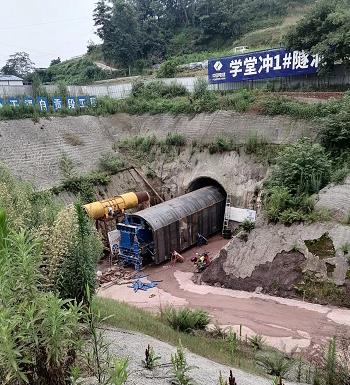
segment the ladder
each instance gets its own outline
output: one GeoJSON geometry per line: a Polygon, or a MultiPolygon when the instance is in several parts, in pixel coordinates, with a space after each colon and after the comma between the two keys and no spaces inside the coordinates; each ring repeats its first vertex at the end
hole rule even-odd
{"type": "Polygon", "coordinates": [[[227,194],[226,201],[224,217],[222,232],[223,236],[229,229],[230,209],[231,207],[231,197],[228,195],[227,194]]]}

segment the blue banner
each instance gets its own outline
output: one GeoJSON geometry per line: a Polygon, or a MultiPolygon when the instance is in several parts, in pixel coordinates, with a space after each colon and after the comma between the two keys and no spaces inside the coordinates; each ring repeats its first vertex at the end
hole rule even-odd
{"type": "Polygon", "coordinates": [[[97,97],[95,96],[89,96],[89,98],[90,106],[95,107],[96,107],[97,103],[97,97]]]}
{"type": "Polygon", "coordinates": [[[55,112],[62,109],[63,107],[63,99],[64,98],[55,96],[53,97],[52,98],[52,104],[55,112]]]}
{"type": "Polygon", "coordinates": [[[77,101],[78,99],[78,104],[80,108],[84,108],[88,107],[89,99],[87,96],[78,96],[77,101]]]}
{"type": "Polygon", "coordinates": [[[16,97],[12,97],[8,99],[8,104],[13,107],[18,107],[20,104],[20,99],[16,97]]]}
{"type": "MultiPolygon", "coordinates": [[[[50,102],[47,97],[41,96],[37,97],[36,99],[30,96],[25,96],[23,97],[12,97],[4,98],[0,97],[0,109],[6,104],[14,108],[18,107],[23,104],[26,106],[32,106],[39,109],[42,112],[48,112],[50,109],[50,104],[51,102],[54,112],[61,110],[64,106],[64,98],[57,96],[52,97],[50,102]]],[[[78,108],[83,109],[90,106],[95,108],[97,104],[97,100],[96,96],[81,96],[77,97],[71,96],[66,97],[66,106],[68,109],[75,110],[78,108]]]]}
{"type": "Polygon", "coordinates": [[[216,59],[210,59],[208,62],[208,76],[209,82],[214,84],[218,83],[237,82],[247,80],[251,80],[291,76],[316,73],[319,67],[320,59],[319,55],[311,55],[303,51],[295,51],[289,52],[282,48],[272,50],[252,52],[245,54],[238,55],[216,59]]]}
{"type": "Polygon", "coordinates": [[[35,102],[33,97],[30,97],[26,96],[26,98],[25,96],[23,100],[24,104],[24,105],[29,106],[34,106],[35,102]]]}
{"type": "Polygon", "coordinates": [[[68,109],[75,110],[76,108],[76,98],[71,96],[68,96],[66,99],[67,107],[68,109]]]}
{"type": "Polygon", "coordinates": [[[37,103],[41,112],[47,112],[49,108],[48,98],[46,97],[39,96],[38,98],[37,96],[37,103]]]}

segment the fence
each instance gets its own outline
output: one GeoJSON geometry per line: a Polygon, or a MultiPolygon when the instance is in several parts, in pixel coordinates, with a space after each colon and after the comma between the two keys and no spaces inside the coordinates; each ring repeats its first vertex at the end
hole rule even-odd
{"type": "MultiPolygon", "coordinates": [[[[337,65],[333,71],[326,76],[322,77],[315,74],[265,80],[256,80],[232,83],[214,84],[209,84],[209,89],[222,91],[229,90],[238,90],[244,88],[254,89],[259,88],[267,88],[273,90],[316,90],[339,89],[345,89],[350,88],[350,70],[344,65],[337,65]]],[[[106,84],[101,84],[81,86],[68,86],[67,89],[70,96],[96,95],[97,96],[108,96],[115,99],[122,99],[129,96],[132,88],[132,83],[125,83],[117,84],[110,83],[106,84]]],[[[0,86],[0,97],[29,96],[33,96],[33,88],[29,85],[21,86],[0,86]]],[[[197,77],[182,77],[171,79],[158,79],[168,83],[175,82],[186,87],[189,92],[193,91],[194,85],[197,77]]],[[[48,94],[52,95],[58,92],[56,85],[45,85],[44,87],[48,94]]],[[[208,79],[204,75],[202,79],[208,79]]]]}

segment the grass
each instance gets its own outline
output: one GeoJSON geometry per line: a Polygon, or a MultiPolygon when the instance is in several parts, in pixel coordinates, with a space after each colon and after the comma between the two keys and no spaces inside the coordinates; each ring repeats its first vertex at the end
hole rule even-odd
{"type": "Polygon", "coordinates": [[[102,317],[106,317],[113,316],[105,322],[110,326],[132,331],[139,332],[148,335],[175,346],[177,346],[180,339],[183,346],[192,352],[222,364],[238,366],[243,369],[261,375],[265,375],[264,371],[259,368],[255,363],[255,353],[253,348],[246,348],[232,359],[229,345],[226,340],[219,338],[212,338],[207,333],[201,332],[194,334],[185,333],[175,330],[170,326],[165,323],[158,317],[149,312],[130,305],[112,300],[96,298],[97,305],[102,317]]]}
{"type": "Polygon", "coordinates": [[[108,173],[114,174],[121,170],[125,165],[125,164],[115,153],[111,152],[104,152],[99,159],[99,169],[108,173]]]}
{"type": "Polygon", "coordinates": [[[157,114],[168,113],[174,115],[184,114],[191,115],[203,112],[214,112],[220,110],[234,111],[241,113],[250,111],[270,116],[281,115],[289,116],[295,119],[302,119],[307,120],[322,119],[336,114],[349,106],[349,99],[346,95],[343,99],[311,104],[301,102],[273,93],[258,91],[241,90],[232,92],[218,92],[205,90],[199,94],[190,94],[183,86],[176,84],[165,84],[158,81],[145,84],[140,82],[134,84],[131,96],[125,99],[112,99],[108,97],[99,98],[96,106],[83,109],[69,110],[65,108],[54,114],[51,106],[48,112],[40,113],[37,108],[25,106],[16,107],[4,106],[0,111],[0,120],[31,118],[36,121],[41,117],[45,117],[53,115],[60,116],[92,115],[97,116],[105,116],[118,113],[141,114],[157,114]]]}
{"type": "Polygon", "coordinates": [[[96,199],[96,187],[98,186],[107,185],[110,181],[110,174],[106,172],[102,171],[96,171],[80,176],[72,175],[71,177],[64,179],[60,185],[52,189],[53,194],[58,194],[64,191],[70,192],[80,197],[83,203],[90,203],[96,199]]]}
{"type": "Polygon", "coordinates": [[[337,306],[350,307],[350,299],[344,288],[337,286],[334,282],[328,281],[323,281],[317,280],[314,276],[309,274],[305,274],[303,281],[298,284],[295,288],[296,293],[305,300],[315,303],[324,304],[331,304],[337,306]]]}
{"type": "Polygon", "coordinates": [[[204,330],[209,323],[210,322],[210,318],[209,314],[202,310],[198,309],[183,308],[177,309],[171,306],[167,306],[163,311],[163,314],[167,322],[173,329],[184,332],[191,332],[195,330],[204,330]]]}

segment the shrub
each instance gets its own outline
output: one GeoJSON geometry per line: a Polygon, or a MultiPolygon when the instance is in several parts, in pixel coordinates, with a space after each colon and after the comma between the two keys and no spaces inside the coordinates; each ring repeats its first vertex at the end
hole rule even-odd
{"type": "Polygon", "coordinates": [[[276,159],[276,165],[271,176],[270,181],[272,184],[285,187],[293,194],[309,194],[316,193],[330,181],[330,175],[331,165],[329,159],[322,146],[318,144],[313,144],[307,139],[303,139],[294,144],[290,145],[285,148],[276,159]]]}
{"type": "Polygon", "coordinates": [[[220,107],[220,101],[218,95],[213,92],[209,92],[205,94],[201,97],[202,98],[196,99],[193,103],[193,112],[199,113],[202,112],[212,112],[216,111],[221,108],[220,107]]]}
{"type": "Polygon", "coordinates": [[[18,181],[4,168],[0,164],[0,206],[6,209],[8,222],[13,230],[19,230],[25,228],[32,230],[40,226],[50,226],[62,205],[58,203],[50,192],[38,192],[28,183],[18,181]]]}
{"type": "Polygon", "coordinates": [[[207,95],[208,91],[209,93],[208,87],[208,83],[207,79],[201,78],[197,78],[194,83],[193,94],[193,96],[195,99],[199,99],[207,95]]]}
{"type": "Polygon", "coordinates": [[[280,377],[284,378],[291,368],[292,361],[288,360],[281,354],[277,353],[272,353],[274,354],[262,355],[257,357],[257,364],[265,369],[268,374],[273,376],[280,377]]]}
{"type": "Polygon", "coordinates": [[[345,215],[343,221],[344,224],[350,225],[350,211],[346,214],[345,215]]]}
{"type": "Polygon", "coordinates": [[[229,138],[218,136],[215,140],[215,141],[209,144],[208,149],[210,154],[228,152],[232,151],[237,149],[237,146],[235,142],[234,138],[229,138]]]}
{"type": "Polygon", "coordinates": [[[61,174],[64,179],[69,179],[76,176],[76,173],[75,173],[73,160],[65,153],[62,153],[60,158],[59,161],[59,169],[61,174]]]}
{"type": "Polygon", "coordinates": [[[162,81],[154,81],[145,83],[139,81],[133,84],[131,93],[133,97],[140,98],[144,98],[149,100],[153,99],[162,98],[173,98],[181,96],[186,96],[188,93],[186,87],[174,81],[169,84],[162,81]]]}
{"type": "Polygon", "coordinates": [[[94,231],[82,206],[78,202],[75,206],[75,219],[76,221],[74,239],[68,254],[63,261],[60,271],[60,277],[58,283],[58,288],[61,298],[68,299],[74,299],[78,303],[87,301],[86,294],[87,287],[90,293],[94,293],[96,282],[96,266],[98,261],[102,254],[103,248],[101,241],[94,231]]]}
{"type": "Polygon", "coordinates": [[[172,378],[171,383],[174,385],[194,385],[193,381],[189,374],[189,373],[194,367],[189,366],[186,359],[185,353],[182,346],[180,341],[180,343],[175,354],[171,355],[172,373],[172,378]]]}
{"type": "Polygon", "coordinates": [[[9,234],[6,242],[0,251],[0,294],[2,306],[0,321],[1,338],[0,351],[0,382],[10,384],[29,383],[35,385],[50,385],[54,383],[58,385],[65,385],[75,361],[78,348],[81,343],[81,336],[79,320],[81,316],[82,308],[78,305],[61,300],[52,293],[45,293],[39,290],[39,284],[42,278],[39,268],[41,261],[39,243],[35,241],[25,232],[9,234]]]}
{"type": "Polygon", "coordinates": [[[350,95],[343,99],[344,101],[343,106],[340,106],[339,110],[336,114],[332,114],[325,118],[323,122],[323,126],[320,133],[320,139],[325,148],[336,154],[338,154],[349,149],[350,137],[350,95]]]}
{"type": "Polygon", "coordinates": [[[185,145],[186,143],[186,138],[183,134],[177,133],[168,133],[165,140],[166,145],[171,146],[181,147],[185,145]]]}
{"type": "Polygon", "coordinates": [[[110,172],[108,173],[114,174],[121,170],[124,166],[124,163],[115,153],[111,152],[107,152],[102,154],[99,160],[99,167],[101,171],[110,172]]]}
{"type": "Polygon", "coordinates": [[[336,170],[332,173],[331,181],[336,184],[340,184],[343,183],[350,171],[348,167],[346,166],[343,167],[336,170]]]}
{"type": "Polygon", "coordinates": [[[159,78],[174,78],[177,72],[177,67],[178,65],[176,61],[172,60],[169,60],[162,63],[158,71],[156,76],[159,78]]]}
{"type": "Polygon", "coordinates": [[[247,90],[243,89],[235,92],[232,94],[228,94],[223,100],[223,107],[228,109],[232,109],[238,112],[244,112],[248,110],[253,104],[256,98],[255,97],[253,93],[247,90]]]}
{"type": "Polygon", "coordinates": [[[210,321],[210,317],[205,311],[196,309],[183,308],[177,309],[169,305],[164,311],[165,318],[169,325],[173,327],[176,330],[184,332],[190,332],[194,330],[201,330],[206,328],[210,321]]]}
{"type": "Polygon", "coordinates": [[[253,337],[249,337],[248,340],[250,346],[255,350],[262,350],[263,347],[265,343],[265,340],[263,336],[261,335],[254,335],[253,337]]]}
{"type": "Polygon", "coordinates": [[[267,144],[264,138],[263,137],[259,137],[257,133],[253,133],[249,135],[245,144],[245,150],[247,154],[257,154],[259,150],[267,144]]]}
{"type": "Polygon", "coordinates": [[[52,189],[53,193],[57,194],[63,191],[67,191],[79,196],[84,203],[88,203],[93,201],[96,199],[95,188],[96,186],[107,185],[110,181],[110,175],[105,172],[92,172],[82,176],[73,176],[64,180],[61,185],[52,189]]]}
{"type": "Polygon", "coordinates": [[[278,221],[281,213],[289,208],[290,208],[293,197],[291,195],[289,191],[286,187],[275,186],[265,190],[263,198],[263,205],[267,215],[268,219],[272,221],[278,221]]]}
{"type": "Polygon", "coordinates": [[[142,363],[145,368],[149,370],[152,370],[157,366],[157,362],[161,359],[161,357],[156,355],[153,347],[149,345],[148,345],[145,351],[145,360],[142,360],[142,363]]]}
{"type": "Polygon", "coordinates": [[[255,223],[252,221],[248,219],[245,219],[240,226],[242,227],[244,231],[248,232],[248,233],[255,228],[255,223]]]}
{"type": "Polygon", "coordinates": [[[304,221],[306,218],[305,214],[300,210],[295,210],[291,208],[287,209],[280,213],[279,218],[280,221],[285,224],[291,224],[295,222],[297,222],[304,221]]]}

